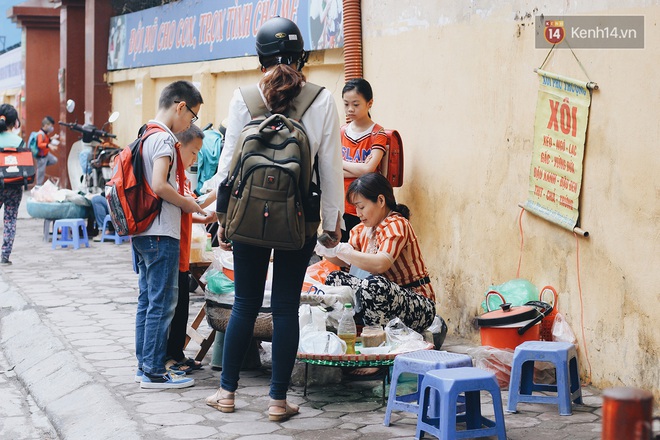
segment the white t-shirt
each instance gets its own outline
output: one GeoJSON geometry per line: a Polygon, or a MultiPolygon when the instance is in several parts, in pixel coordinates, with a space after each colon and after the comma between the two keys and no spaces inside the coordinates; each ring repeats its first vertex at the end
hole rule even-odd
{"type": "MultiPolygon", "coordinates": [[[[142,153],[144,164],[146,181],[152,186],[154,161],[162,157],[169,157],[171,166],[168,178],[168,182],[172,187],[176,189],[176,173],[177,169],[175,143],[177,141],[174,135],[167,126],[156,120],[150,120],[149,123],[155,123],[162,127],[165,131],[152,134],[143,142],[142,153]]],[[[181,222],[181,208],[163,200],[160,213],[146,231],[135,235],[142,236],[168,236],[176,239],[180,239],[181,222]]]]}
{"type": "MultiPolygon", "coordinates": [[[[305,128],[310,144],[312,161],[318,152],[318,161],[322,195],[321,199],[322,211],[322,230],[335,230],[338,213],[340,218],[344,211],[343,169],[342,162],[339,119],[336,105],[331,93],[327,89],[323,89],[303,116],[301,121],[305,128]]],[[[251,119],[250,115],[240,90],[236,88],[230,103],[225,141],[219,161],[217,173],[213,178],[205,182],[204,188],[217,189],[219,183],[226,178],[237,142],[243,128],[251,119]]],[[[344,219],[340,219],[341,223],[342,228],[344,219]]]]}

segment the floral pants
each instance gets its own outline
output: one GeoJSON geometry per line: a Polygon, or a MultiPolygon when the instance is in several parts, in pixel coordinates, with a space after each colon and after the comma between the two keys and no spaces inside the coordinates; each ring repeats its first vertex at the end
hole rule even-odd
{"type": "Polygon", "coordinates": [[[382,276],[374,275],[362,279],[341,271],[335,271],[328,275],[325,284],[337,286],[349,286],[353,288],[357,301],[364,313],[364,325],[386,325],[391,319],[398,317],[410,328],[420,333],[430,327],[435,317],[435,304],[429,299],[411,289],[403,288],[382,276]]]}
{"type": "Polygon", "coordinates": [[[0,189],[0,207],[4,206],[4,225],[2,249],[2,257],[8,259],[11,253],[16,232],[16,226],[18,210],[23,195],[22,186],[12,187],[8,186],[3,189],[0,189]]]}

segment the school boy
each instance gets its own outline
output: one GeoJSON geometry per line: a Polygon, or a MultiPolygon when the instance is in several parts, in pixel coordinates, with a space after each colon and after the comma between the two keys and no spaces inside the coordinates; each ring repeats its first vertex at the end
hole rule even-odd
{"type": "Polygon", "coordinates": [[[50,116],[46,116],[42,121],[42,125],[40,130],[37,135],[37,142],[38,152],[36,157],[37,171],[37,185],[42,185],[45,180],[45,171],[47,166],[57,164],[58,160],[57,158],[51,151],[57,151],[59,143],[59,134],[54,134],[51,139],[51,134],[54,130],[54,119],[50,116]]]}
{"type": "Polygon", "coordinates": [[[165,87],[160,96],[158,111],[154,119],[148,122],[159,125],[163,130],[148,137],[143,144],[142,154],[144,159],[145,177],[152,189],[162,200],[161,212],[146,231],[133,237],[132,242],[135,261],[139,275],[139,292],[136,319],[136,355],[139,363],[135,381],[140,381],[141,387],[150,389],[183,388],[194,385],[194,380],[180,375],[170,374],[165,367],[165,361],[168,332],[177,303],[178,291],[178,270],[181,223],[181,212],[205,214],[192,197],[180,195],[176,189],[177,173],[183,173],[183,165],[174,133],[185,131],[197,120],[197,113],[203,101],[200,92],[188,81],[176,81],[165,87]]]}

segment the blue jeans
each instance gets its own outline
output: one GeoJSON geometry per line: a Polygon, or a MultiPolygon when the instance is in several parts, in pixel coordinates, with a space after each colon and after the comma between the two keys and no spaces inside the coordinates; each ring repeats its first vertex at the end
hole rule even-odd
{"type": "Polygon", "coordinates": [[[138,367],[148,374],[162,374],[166,373],[165,364],[165,359],[169,327],[177,304],[178,292],[178,278],[179,240],[165,236],[137,236],[132,239],[133,252],[139,275],[139,292],[136,317],[136,354],[138,361],[138,367]]]}
{"type": "Polygon", "coordinates": [[[92,207],[94,214],[95,221],[101,235],[104,231],[102,230],[104,223],[105,216],[109,214],[109,210],[108,203],[106,199],[103,195],[95,195],[91,200],[92,207]]]}
{"type": "MultiPolygon", "coordinates": [[[[316,236],[307,242],[301,250],[292,251],[274,250],[271,306],[273,321],[272,358],[272,374],[269,397],[278,400],[285,400],[297,351],[299,335],[298,312],[301,290],[306,270],[316,241],[316,236]]],[[[231,392],[237,389],[241,364],[249,347],[253,333],[255,320],[263,301],[265,282],[270,259],[271,249],[233,242],[235,292],[235,301],[225,336],[222,363],[221,388],[231,392]]]]}

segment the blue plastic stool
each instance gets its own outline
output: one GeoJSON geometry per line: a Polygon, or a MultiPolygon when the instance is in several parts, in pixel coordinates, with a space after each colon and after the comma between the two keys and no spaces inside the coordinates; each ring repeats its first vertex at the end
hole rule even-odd
{"type": "Polygon", "coordinates": [[[442,440],[448,440],[489,436],[496,435],[499,440],[506,440],[506,434],[504,416],[500,389],[494,374],[477,368],[468,367],[446,369],[428,371],[422,382],[420,409],[418,417],[415,439],[420,439],[425,432],[433,435],[442,440]],[[491,393],[495,420],[484,417],[481,412],[481,391],[487,391],[491,393]],[[439,414],[431,416],[428,404],[431,393],[437,394],[439,399],[439,414]],[[465,400],[465,412],[457,415],[457,402],[459,397],[463,392],[465,400]],[[456,423],[466,423],[466,430],[456,431],[456,423]]]}
{"type": "Polygon", "coordinates": [[[472,367],[472,358],[467,355],[451,353],[445,351],[427,350],[422,350],[416,352],[406,353],[396,356],[394,363],[393,370],[384,422],[385,427],[390,425],[391,410],[401,410],[418,414],[421,385],[425,373],[432,370],[461,367],[472,367]],[[418,386],[416,391],[410,394],[399,396],[396,395],[396,390],[400,375],[404,373],[418,374],[418,386]]]}
{"type": "Polygon", "coordinates": [[[104,219],[101,238],[101,242],[108,240],[113,240],[116,244],[120,244],[131,239],[129,236],[121,236],[117,234],[115,229],[112,223],[110,215],[106,215],[104,219]],[[115,232],[111,234],[106,232],[109,228],[110,225],[115,232]]]}
{"type": "Polygon", "coordinates": [[[515,348],[512,367],[507,412],[517,412],[517,404],[521,402],[558,404],[560,415],[572,415],[571,401],[582,405],[582,397],[578,366],[577,351],[572,343],[557,342],[526,341],[515,348]],[[556,385],[550,385],[534,383],[534,361],[550,362],[554,364],[556,371],[556,385]],[[556,392],[557,396],[532,395],[534,391],[547,391],[556,392]]]}
{"type": "Polygon", "coordinates": [[[84,244],[87,248],[89,245],[87,230],[84,219],[80,218],[74,219],[61,219],[55,220],[53,227],[52,240],[52,249],[56,249],[58,245],[64,248],[72,245],[74,249],[79,249],[81,244],[84,244]]]}

